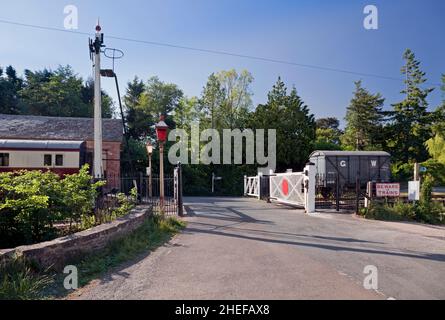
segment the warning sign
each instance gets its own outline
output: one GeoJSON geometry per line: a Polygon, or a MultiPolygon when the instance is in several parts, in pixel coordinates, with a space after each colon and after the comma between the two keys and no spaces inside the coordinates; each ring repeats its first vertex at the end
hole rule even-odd
{"type": "Polygon", "coordinates": [[[379,183],[381,184],[376,184],[377,193],[377,197],[399,197],[400,195],[400,184],[396,183],[379,183]]]}

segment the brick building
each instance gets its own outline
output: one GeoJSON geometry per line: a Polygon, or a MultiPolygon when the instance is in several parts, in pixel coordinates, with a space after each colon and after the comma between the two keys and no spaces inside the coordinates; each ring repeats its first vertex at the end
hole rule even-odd
{"type": "MultiPolygon", "coordinates": [[[[0,171],[11,171],[23,169],[48,169],[63,175],[75,172],[84,164],[89,163],[92,170],[94,149],[94,120],[89,118],[69,118],[11,115],[0,115],[0,171]]],[[[123,137],[123,128],[122,121],[118,119],[103,119],[103,143],[104,169],[106,176],[113,177],[113,181],[119,182],[120,170],[120,160],[123,137]]]]}

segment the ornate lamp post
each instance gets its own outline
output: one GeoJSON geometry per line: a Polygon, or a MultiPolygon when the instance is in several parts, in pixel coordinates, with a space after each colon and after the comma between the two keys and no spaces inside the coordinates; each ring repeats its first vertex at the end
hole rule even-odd
{"type": "Polygon", "coordinates": [[[153,146],[150,141],[147,141],[146,146],[147,151],[149,159],[149,169],[148,167],[147,173],[149,177],[149,187],[148,185],[149,190],[148,194],[149,198],[152,198],[152,174],[153,170],[152,169],[152,162],[153,146]]]}
{"type": "Polygon", "coordinates": [[[165,191],[164,186],[164,165],[163,161],[164,145],[167,139],[167,135],[168,127],[164,120],[165,120],[164,116],[161,116],[160,122],[156,124],[155,129],[156,127],[156,132],[159,143],[160,149],[160,207],[162,212],[164,209],[164,195],[165,191]]]}

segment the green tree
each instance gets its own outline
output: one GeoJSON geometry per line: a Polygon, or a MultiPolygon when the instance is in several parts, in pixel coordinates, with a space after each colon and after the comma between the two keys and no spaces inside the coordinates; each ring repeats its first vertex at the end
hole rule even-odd
{"type": "Polygon", "coordinates": [[[339,128],[340,126],[340,122],[337,118],[330,117],[326,118],[321,118],[316,120],[316,138],[315,149],[320,150],[341,150],[340,142],[340,138],[343,133],[339,128]]]}
{"type": "Polygon", "coordinates": [[[308,107],[298,95],[294,87],[288,95],[287,89],[280,77],[268,95],[268,102],[263,105],[259,105],[251,117],[251,124],[254,129],[277,129],[277,170],[282,171],[289,169],[301,170],[307,161],[310,154],[313,150],[316,131],[315,120],[308,107]]]}
{"type": "Polygon", "coordinates": [[[442,105],[438,107],[434,114],[435,121],[432,129],[433,137],[426,142],[427,149],[431,157],[435,160],[445,165],[445,73],[442,77],[442,84],[441,89],[443,94],[443,98],[442,105]]]}
{"type": "Polygon", "coordinates": [[[220,107],[224,104],[225,94],[220,81],[218,77],[213,73],[209,77],[202,94],[200,102],[200,122],[202,127],[209,128],[216,128],[222,126],[218,122],[218,116],[220,107]]]}
{"type": "Polygon", "coordinates": [[[434,90],[430,88],[421,88],[426,81],[425,74],[420,67],[420,63],[416,58],[414,53],[408,49],[404,54],[403,58],[405,59],[406,63],[402,69],[402,73],[406,78],[405,82],[406,87],[401,93],[406,95],[405,99],[399,103],[393,105],[394,109],[392,113],[392,123],[390,129],[390,133],[388,146],[394,158],[398,162],[422,162],[428,159],[428,152],[424,143],[432,137],[432,116],[427,110],[428,106],[427,99],[428,95],[434,90]]]}
{"type": "Polygon", "coordinates": [[[21,89],[23,84],[23,80],[17,76],[16,70],[12,66],[8,66],[5,71],[5,75],[2,68],[0,66],[0,113],[7,114],[18,114],[20,111],[18,93],[21,89]]]}
{"type": "MultiPolygon", "coordinates": [[[[88,106],[88,113],[84,115],[79,115],[79,117],[94,117],[94,81],[91,77],[83,84],[80,92],[81,96],[82,102],[88,106]]],[[[102,118],[112,118],[115,112],[113,100],[106,92],[102,90],[102,118]]]]}
{"type": "Polygon", "coordinates": [[[152,77],[143,87],[141,83],[138,79],[133,80],[128,86],[126,95],[124,98],[126,105],[128,117],[127,120],[131,135],[135,139],[141,139],[145,137],[154,137],[153,125],[158,121],[161,116],[165,116],[169,126],[173,126],[172,114],[178,107],[183,96],[183,92],[179,89],[177,85],[162,82],[156,77],[152,77]],[[140,91],[144,89],[142,93],[140,91]]]}
{"type": "Polygon", "coordinates": [[[175,123],[176,128],[188,129],[191,123],[199,119],[199,101],[197,97],[187,98],[188,97],[183,97],[174,112],[173,119],[175,123]]]}
{"type": "Polygon", "coordinates": [[[346,118],[347,124],[344,135],[341,138],[342,144],[345,149],[354,150],[371,150],[381,148],[379,144],[381,129],[382,113],[381,113],[384,101],[382,97],[379,93],[375,94],[371,94],[369,91],[362,87],[362,82],[360,81],[355,82],[356,89],[354,95],[348,108],[346,118]]]}
{"type": "Polygon", "coordinates": [[[235,70],[229,70],[210,75],[207,83],[203,91],[201,99],[201,110],[203,114],[201,118],[201,123],[206,127],[212,127],[218,129],[225,129],[244,128],[249,114],[252,108],[252,94],[250,87],[254,79],[252,75],[246,70],[239,73],[235,70]]]}
{"type": "Polygon", "coordinates": [[[123,98],[123,102],[125,107],[125,116],[127,123],[130,137],[134,139],[139,139],[139,131],[136,126],[137,122],[137,115],[138,117],[137,107],[139,104],[140,98],[146,88],[144,82],[137,77],[135,77],[132,81],[127,83],[126,93],[123,98]]]}
{"type": "MultiPolygon", "coordinates": [[[[25,78],[23,86],[19,92],[21,103],[21,113],[29,115],[63,117],[92,117],[94,113],[94,84],[91,79],[84,83],[82,78],[75,74],[71,66],[60,66],[54,71],[45,69],[41,71],[35,71],[25,70],[25,78]]],[[[113,106],[112,99],[103,91],[102,108],[104,117],[112,117],[113,113],[113,106]]]]}

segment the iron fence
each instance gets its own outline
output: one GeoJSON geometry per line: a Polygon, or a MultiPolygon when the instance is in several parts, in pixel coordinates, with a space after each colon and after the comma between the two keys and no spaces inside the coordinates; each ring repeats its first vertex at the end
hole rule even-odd
{"type": "Polygon", "coordinates": [[[123,173],[119,175],[108,175],[105,177],[106,185],[102,191],[102,195],[98,200],[97,207],[112,208],[116,205],[117,194],[123,194],[130,197],[134,189],[137,194],[137,199],[138,203],[151,205],[154,211],[168,215],[182,215],[182,171],[180,166],[177,166],[173,174],[165,174],[163,180],[164,197],[161,197],[161,180],[158,174],[148,175],[141,172],[136,174],[129,174],[123,173]],[[114,199],[112,202],[110,199],[114,199]]]}
{"type": "Polygon", "coordinates": [[[355,184],[341,182],[338,174],[334,173],[327,174],[316,174],[316,209],[332,209],[338,211],[357,211],[365,206],[366,185],[361,182],[358,176],[357,176],[355,184]]]}

